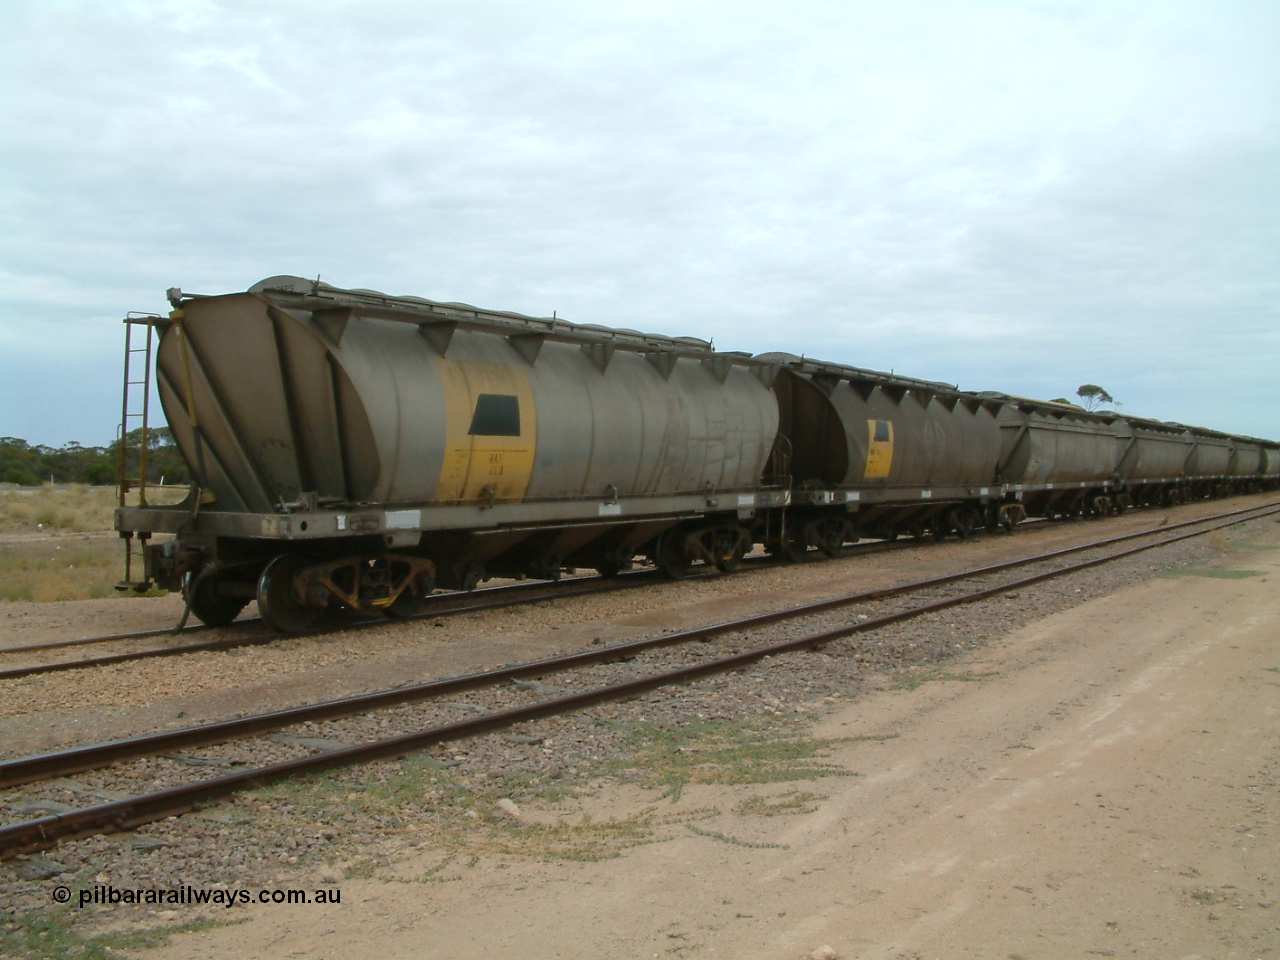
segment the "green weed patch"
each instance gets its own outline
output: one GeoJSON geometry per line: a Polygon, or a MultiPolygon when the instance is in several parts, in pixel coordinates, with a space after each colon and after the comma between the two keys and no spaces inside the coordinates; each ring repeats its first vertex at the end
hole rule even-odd
{"type": "Polygon", "coordinates": [[[1228,568],[1206,567],[1208,568],[1171,568],[1160,573],[1161,577],[1199,577],[1236,580],[1265,575],[1265,571],[1228,568]]]}
{"type": "Polygon", "coordinates": [[[77,932],[69,921],[71,914],[66,908],[14,916],[9,922],[0,926],[0,956],[17,960],[115,960],[139,950],[164,946],[174,936],[245,922],[246,917],[229,920],[201,920],[129,931],[117,931],[85,936],[77,932]]]}
{"type": "Polygon", "coordinates": [[[677,802],[688,783],[751,784],[802,781],[853,774],[826,759],[833,741],[815,739],[800,731],[798,724],[778,719],[755,718],[743,721],[693,721],[678,725],[637,724],[623,727],[625,760],[612,763],[610,772],[621,773],[647,786],[666,788],[666,796],[677,802]]]}
{"type": "Polygon", "coordinates": [[[956,674],[940,668],[930,668],[901,674],[894,679],[893,689],[915,690],[925,683],[934,682],[977,682],[989,679],[999,674],[993,672],[974,674],[956,674]]]}

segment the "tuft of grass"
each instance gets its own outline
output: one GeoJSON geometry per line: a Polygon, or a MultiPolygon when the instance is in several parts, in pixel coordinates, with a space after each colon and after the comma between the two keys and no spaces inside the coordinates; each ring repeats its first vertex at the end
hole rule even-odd
{"type": "MultiPolygon", "coordinates": [[[[310,781],[287,781],[255,793],[258,801],[310,819],[316,824],[342,827],[341,817],[349,813],[394,828],[412,824],[453,857],[469,852],[473,866],[482,854],[563,861],[594,861],[618,856],[625,849],[652,842],[660,828],[716,815],[719,811],[698,809],[660,815],[653,806],[626,817],[596,820],[589,816],[549,823],[510,820],[495,816],[497,800],[522,794],[538,777],[525,772],[479,782],[431,757],[418,755],[401,762],[399,771],[353,794],[351,784],[329,776],[310,781]]],[[[348,877],[371,877],[390,864],[360,858],[347,871],[348,877]]],[[[561,783],[546,789],[540,798],[554,801],[573,792],[573,784],[561,783]]],[[[422,882],[443,882],[453,879],[433,870],[422,882]]]]}
{"type": "Polygon", "coordinates": [[[960,674],[952,673],[941,668],[931,668],[917,671],[913,671],[897,676],[893,683],[893,689],[915,690],[925,683],[932,682],[976,682],[986,680],[998,675],[993,672],[973,674],[960,674]]]}
{"type": "Polygon", "coordinates": [[[589,862],[617,857],[625,850],[655,842],[658,831],[662,828],[696,819],[704,819],[718,814],[717,809],[705,808],[660,814],[656,807],[649,806],[636,813],[625,817],[596,820],[589,816],[547,824],[505,822],[492,831],[482,845],[490,852],[506,855],[534,856],[539,859],[589,862]]]}
{"type": "MultiPolygon", "coordinates": [[[[113,527],[113,512],[118,505],[118,494],[115,486],[89,486],[80,484],[46,485],[34,488],[10,487],[0,489],[0,534],[54,532],[110,532],[113,527]]],[[[148,503],[158,505],[179,503],[186,495],[188,488],[184,486],[147,487],[148,503]]],[[[138,504],[137,490],[129,492],[127,502],[131,505],[138,504]]]]}
{"type": "Polygon", "coordinates": [[[748,841],[716,831],[700,829],[689,823],[686,828],[697,835],[733,845],[756,849],[789,849],[787,845],[774,843],[763,843],[748,841]]]}
{"type": "Polygon", "coordinates": [[[122,955],[132,955],[134,951],[165,946],[174,935],[201,931],[245,922],[248,918],[200,920],[128,931],[114,931],[88,936],[78,934],[70,921],[72,914],[66,907],[12,915],[0,932],[0,956],[17,960],[117,960],[122,955]]]}
{"type": "Polygon", "coordinates": [[[754,718],[737,721],[696,721],[670,726],[641,723],[622,725],[625,759],[607,765],[610,772],[629,771],[645,785],[666,788],[666,796],[676,803],[688,783],[751,784],[800,781],[854,775],[849,771],[824,759],[833,741],[811,738],[796,723],[773,718],[754,718]]]}
{"type": "Polygon", "coordinates": [[[1160,576],[1169,578],[1184,577],[1200,577],[1222,579],[1244,579],[1252,577],[1265,575],[1264,571],[1227,568],[1204,567],[1202,568],[1169,568],[1161,572],[1160,576]]]}
{"type": "MultiPolygon", "coordinates": [[[[64,538],[0,543],[0,600],[41,602],[98,598],[120,595],[113,588],[123,575],[123,546],[121,540],[106,538],[64,538]]],[[[163,591],[153,591],[151,595],[163,595],[163,591]]]]}
{"type": "MultiPolygon", "coordinates": [[[[608,725],[612,733],[623,738],[622,761],[603,760],[573,768],[551,783],[543,784],[537,771],[514,769],[500,777],[467,770],[419,753],[391,767],[365,774],[359,787],[339,773],[304,780],[288,781],[246,795],[260,818],[277,808],[283,816],[343,830],[346,815],[388,829],[410,828],[450,857],[487,854],[551,860],[593,861],[617,856],[624,850],[670,837],[670,828],[719,815],[714,808],[686,808],[662,812],[652,804],[628,816],[597,819],[585,815],[546,823],[509,819],[496,815],[497,800],[514,797],[521,803],[550,803],[577,794],[584,782],[607,774],[664,791],[661,797],[677,801],[688,783],[758,784],[857,775],[824,759],[832,741],[816,740],[802,732],[798,720],[755,718],[745,721],[702,721],[674,724],[633,723],[608,725]]],[[[810,793],[774,801],[775,813],[759,810],[764,816],[800,811],[816,798],[810,793]]],[[[389,865],[360,858],[347,875],[376,875],[389,865]]],[[[442,869],[420,879],[424,882],[447,882],[442,869]]]]}
{"type": "MultiPolygon", "coordinates": [[[[0,489],[0,601],[60,601],[120,596],[113,587],[123,576],[123,541],[109,536],[66,536],[70,533],[97,534],[111,533],[117,498],[115,488],[72,485],[53,487],[47,485],[39,488],[0,489]]],[[[175,503],[185,496],[186,488],[168,487],[149,490],[149,503],[175,503]]],[[[136,492],[130,495],[130,503],[136,502],[136,492]]],[[[163,595],[163,591],[154,591],[149,595],[163,595]]]]}
{"type": "Polygon", "coordinates": [[[817,803],[827,797],[807,792],[800,792],[793,789],[780,795],[771,797],[757,796],[749,798],[738,805],[736,811],[739,815],[776,816],[787,816],[811,813],[818,809],[817,803]]]}

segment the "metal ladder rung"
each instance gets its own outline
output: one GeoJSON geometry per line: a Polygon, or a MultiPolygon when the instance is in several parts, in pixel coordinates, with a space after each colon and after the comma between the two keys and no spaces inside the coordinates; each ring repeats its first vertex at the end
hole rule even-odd
{"type": "MultiPolygon", "coordinates": [[[[152,377],[152,349],[156,323],[160,318],[154,315],[134,317],[131,313],[125,320],[126,328],[122,406],[117,469],[119,504],[125,507],[127,491],[138,490],[138,506],[146,506],[148,435],[148,415],[152,377]],[[130,440],[130,425],[140,423],[141,441],[137,446],[139,477],[127,476],[128,456],[134,447],[130,440]],[[132,335],[134,324],[147,326],[143,346],[134,347],[132,335]],[[138,354],[145,357],[143,379],[131,379],[132,367],[138,354]],[[130,412],[131,403],[141,399],[142,412],[130,412]],[[142,397],[131,396],[131,387],[143,386],[142,397]]],[[[125,535],[125,576],[116,589],[146,590],[150,583],[131,579],[133,559],[146,560],[141,539],[135,551],[132,532],[125,535]]]]}

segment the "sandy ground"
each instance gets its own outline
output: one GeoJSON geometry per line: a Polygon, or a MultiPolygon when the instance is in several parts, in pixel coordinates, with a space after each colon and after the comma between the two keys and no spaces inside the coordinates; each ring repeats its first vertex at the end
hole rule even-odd
{"type": "MultiPolygon", "coordinates": [[[[254,906],[242,923],[177,937],[146,957],[454,958],[476,956],[534,958],[804,958],[828,944],[840,958],[1045,958],[1111,956],[1214,958],[1280,957],[1280,840],[1276,784],[1280,763],[1280,527],[1253,550],[1233,551],[1221,562],[1257,572],[1237,578],[1185,576],[1156,579],[1044,619],[948,664],[949,672],[969,677],[877,692],[826,712],[817,735],[842,739],[831,757],[855,775],[804,785],[822,797],[798,816],[751,817],[734,811],[764,787],[688,787],[672,809],[714,808],[720,813],[611,860],[582,863],[487,858],[439,876],[450,883],[344,879],[339,906],[254,906]]],[[[588,804],[598,815],[623,815],[657,799],[633,788],[605,787],[588,804]]],[[[439,863],[439,853],[417,850],[396,866],[400,877],[421,876],[439,863]]],[[[532,812],[553,819],[570,811],[532,812]]]]}

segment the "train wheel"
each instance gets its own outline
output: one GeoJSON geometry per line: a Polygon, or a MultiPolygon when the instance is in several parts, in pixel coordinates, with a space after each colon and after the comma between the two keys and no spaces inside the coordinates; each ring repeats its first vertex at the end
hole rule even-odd
{"type": "Polygon", "coordinates": [[[726,556],[715,563],[717,569],[726,573],[732,572],[738,569],[746,553],[746,544],[740,544],[726,556]]]}
{"type": "Polygon", "coordinates": [[[231,623],[239,614],[247,604],[247,598],[228,597],[219,595],[217,591],[217,577],[201,575],[188,575],[183,587],[184,598],[189,599],[191,612],[203,623],[210,626],[221,626],[231,623]]]}
{"type": "Polygon", "coordinates": [[[1026,512],[1020,503],[1007,503],[1000,508],[998,514],[1000,525],[1006,532],[1012,532],[1020,521],[1026,518],[1026,512]]]}
{"type": "Polygon", "coordinates": [[[553,555],[540,558],[528,567],[527,574],[536,579],[552,581],[557,581],[561,579],[563,571],[563,565],[562,558],[557,555],[553,555]]]}
{"type": "Polygon", "coordinates": [[[982,524],[985,530],[989,534],[995,534],[1000,528],[999,509],[993,504],[987,504],[982,513],[982,524]]]}
{"type": "Polygon", "coordinates": [[[964,512],[968,522],[970,533],[975,535],[981,532],[985,531],[985,521],[983,513],[979,508],[969,506],[965,508],[964,512]]]}
{"type": "Polygon", "coordinates": [[[427,610],[429,605],[427,597],[435,589],[434,578],[424,572],[407,585],[390,605],[384,608],[385,615],[394,619],[409,619],[423,615],[427,610]]]}
{"type": "Polygon", "coordinates": [[[844,551],[843,547],[848,535],[848,527],[843,519],[828,518],[814,522],[806,529],[807,533],[806,539],[811,540],[815,543],[823,554],[830,558],[835,558],[843,555],[844,551]]]}
{"type": "Polygon", "coordinates": [[[392,603],[383,609],[385,615],[393,619],[411,619],[425,614],[429,605],[427,599],[424,595],[410,592],[406,590],[399,595],[392,603]]]}
{"type": "Polygon", "coordinates": [[[654,560],[656,566],[667,578],[676,579],[684,577],[690,572],[692,565],[685,548],[685,533],[677,527],[662,534],[659,539],[654,560]]]}
{"type": "Polygon", "coordinates": [[[308,565],[306,560],[295,555],[283,554],[272,560],[263,571],[258,583],[257,600],[260,616],[274,629],[281,632],[292,633],[305,631],[315,623],[322,611],[322,607],[305,605],[297,598],[294,588],[295,577],[308,565]]]}
{"type": "Polygon", "coordinates": [[[726,573],[735,571],[740,565],[751,543],[749,533],[738,525],[717,528],[714,541],[714,563],[718,570],[726,573]]]}

